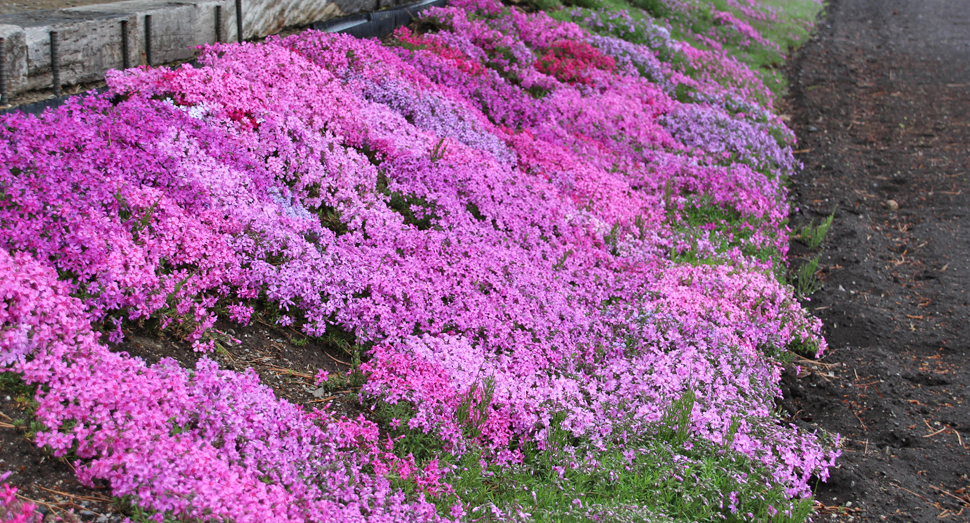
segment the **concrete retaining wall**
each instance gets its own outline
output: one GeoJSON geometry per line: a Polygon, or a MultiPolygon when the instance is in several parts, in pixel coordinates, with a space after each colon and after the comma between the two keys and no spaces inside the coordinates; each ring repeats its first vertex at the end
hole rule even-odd
{"type": "MultiPolygon", "coordinates": [[[[4,39],[6,76],[9,95],[52,87],[51,32],[57,31],[61,84],[65,86],[102,79],[106,70],[123,67],[122,42],[122,22],[127,22],[129,65],[134,66],[147,64],[146,17],[151,19],[151,57],[153,65],[193,59],[196,46],[216,42],[217,32],[221,33],[223,41],[237,41],[236,0],[131,0],[122,2],[63,9],[0,15],[0,38],[4,39]],[[217,30],[217,9],[221,7],[221,24],[217,30]]],[[[398,0],[242,0],[243,39],[264,37],[288,27],[303,26],[394,6],[398,0]]],[[[368,23],[372,19],[369,15],[361,18],[368,23]]]]}

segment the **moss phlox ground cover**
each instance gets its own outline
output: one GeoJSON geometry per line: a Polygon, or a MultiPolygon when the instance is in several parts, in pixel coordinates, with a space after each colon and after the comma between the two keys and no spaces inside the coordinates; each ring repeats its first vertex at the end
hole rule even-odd
{"type": "MultiPolygon", "coordinates": [[[[770,112],[770,95],[756,75],[720,50],[704,50],[673,40],[665,28],[608,13],[576,12],[574,23],[512,9],[492,0],[460,0],[425,12],[418,30],[399,29],[385,44],[313,31],[263,43],[209,46],[195,67],[136,69],[108,74],[109,93],[75,100],[41,117],[7,116],[0,121],[0,366],[37,388],[38,444],[73,458],[82,482],[107,480],[114,494],[165,517],[254,521],[420,521],[478,519],[483,509],[499,520],[530,517],[524,504],[470,501],[466,456],[485,474],[533,470],[552,455],[560,462],[544,472],[557,481],[618,466],[633,472],[661,448],[674,468],[690,469],[703,455],[745,464],[751,475],[727,466],[732,487],[710,487],[711,517],[755,519],[739,511],[748,482],[782,500],[767,517],[792,515],[786,499],[808,496],[810,479],[824,476],[838,453],[773,414],[781,358],[793,347],[825,350],[818,326],[776,276],[788,247],[784,179],[794,173],[793,136],[770,112]],[[227,372],[205,357],[191,370],[166,359],[154,366],[110,350],[133,321],[187,337],[198,351],[213,350],[212,326],[220,315],[243,324],[264,309],[311,337],[347,331],[364,351],[362,401],[375,415],[346,420],[325,409],[307,411],[278,398],[251,372],[227,372]],[[411,443],[424,437],[435,444],[423,454],[411,443]]],[[[637,505],[607,508],[577,499],[570,509],[635,514],[637,505]]],[[[731,14],[714,16],[757,43],[761,35],[731,14]]],[[[642,506],[657,517],[667,508],[642,506]]]]}

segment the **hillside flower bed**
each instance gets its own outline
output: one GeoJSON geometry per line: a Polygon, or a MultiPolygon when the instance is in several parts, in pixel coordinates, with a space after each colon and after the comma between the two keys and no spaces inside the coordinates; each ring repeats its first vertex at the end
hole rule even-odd
{"type": "Polygon", "coordinates": [[[39,118],[9,115],[0,120],[0,368],[37,387],[37,444],[74,459],[82,482],[109,481],[112,492],[161,517],[242,521],[396,521],[562,519],[654,520],[802,520],[807,512],[812,478],[824,478],[838,453],[819,437],[780,420],[773,411],[782,362],[790,350],[822,352],[819,323],[800,307],[790,286],[781,283],[788,237],[784,180],[794,173],[793,136],[774,115],[761,80],[738,62],[671,39],[665,28],[638,21],[646,40],[623,38],[485,0],[460,0],[425,12],[418,30],[400,28],[385,44],[312,31],[263,43],[209,46],[195,67],[136,69],[108,74],[109,93],[75,100],[39,118]],[[326,408],[309,411],[277,398],[252,372],[228,372],[204,357],[193,371],[167,359],[154,366],[110,350],[133,322],[190,339],[198,352],[214,349],[212,327],[219,316],[244,324],[264,312],[310,336],[351,335],[362,357],[364,417],[341,419],[326,408]]]}

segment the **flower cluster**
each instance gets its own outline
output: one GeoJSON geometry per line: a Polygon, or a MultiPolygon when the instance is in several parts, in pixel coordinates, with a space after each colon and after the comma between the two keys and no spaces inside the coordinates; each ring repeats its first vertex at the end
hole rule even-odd
{"type": "MultiPolygon", "coordinates": [[[[792,345],[824,347],[818,324],[773,275],[787,248],[785,176],[793,175],[792,136],[770,112],[759,77],[722,52],[697,50],[653,26],[636,28],[609,14],[582,23],[613,28],[596,36],[579,25],[503,7],[497,0],[455,0],[450,7],[425,10],[426,34],[398,29],[389,44],[311,31],[258,44],[214,45],[203,50],[199,67],[135,69],[108,75],[109,93],[72,102],[39,118],[7,115],[0,123],[0,368],[40,385],[38,443],[78,455],[82,480],[107,479],[116,495],[130,495],[146,508],[175,515],[250,521],[431,521],[442,517],[426,498],[454,494],[449,466],[398,454],[373,421],[340,419],[325,411],[306,412],[275,397],[251,372],[229,373],[204,357],[192,372],[167,359],[153,366],[106,349],[91,325],[118,341],[125,322],[148,319],[210,349],[203,336],[219,314],[245,324],[258,308],[277,308],[280,320],[316,337],[338,327],[367,349],[365,400],[408,408],[411,416],[395,425],[442,442],[442,459],[480,451],[484,465],[519,466],[526,445],[550,452],[548,434],[564,430],[596,450],[623,444],[627,434],[650,434],[680,397],[697,398],[687,420],[694,437],[748,457],[790,496],[806,496],[811,475],[825,476],[836,455],[814,436],[780,423],[771,412],[780,370],[772,358],[792,345]]],[[[449,506],[447,518],[461,518],[467,507],[449,506]]]]}
{"type": "Polygon", "coordinates": [[[308,413],[275,397],[272,390],[259,384],[255,372],[236,373],[219,370],[216,364],[204,357],[192,372],[167,359],[153,366],[108,350],[90,328],[82,301],[67,295],[68,286],[58,280],[55,272],[28,254],[0,252],[0,293],[5,307],[0,308],[0,348],[15,355],[4,371],[17,373],[28,383],[39,383],[37,419],[48,429],[37,433],[37,444],[49,446],[58,457],[70,451],[87,460],[77,468],[80,481],[109,480],[116,496],[131,496],[146,508],[187,517],[218,517],[240,521],[437,521],[433,506],[421,500],[408,502],[379,475],[372,478],[361,473],[363,466],[399,470],[408,464],[399,464],[379,441],[376,425],[364,420],[336,419],[325,411],[308,413]]]}
{"type": "Polygon", "coordinates": [[[611,71],[615,69],[615,59],[602,54],[595,48],[588,44],[571,40],[562,40],[552,43],[543,55],[539,57],[535,65],[537,71],[554,77],[561,82],[589,84],[593,82],[588,77],[588,70],[595,68],[606,71],[611,71]]]}
{"type": "MultiPolygon", "coordinates": [[[[17,489],[6,483],[0,483],[0,523],[38,523],[42,520],[42,515],[36,511],[36,506],[32,503],[19,501],[16,497],[17,489]]],[[[10,472],[0,474],[0,482],[4,481],[10,474],[10,472]]]]}

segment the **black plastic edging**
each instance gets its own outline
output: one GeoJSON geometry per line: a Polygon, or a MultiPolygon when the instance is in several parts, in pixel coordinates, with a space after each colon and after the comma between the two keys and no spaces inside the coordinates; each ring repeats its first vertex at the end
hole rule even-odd
{"type": "MultiPolygon", "coordinates": [[[[32,103],[4,109],[0,109],[0,114],[5,114],[14,112],[18,112],[40,116],[47,108],[55,108],[61,106],[70,98],[78,96],[82,97],[88,94],[87,92],[74,95],[64,95],[32,103]]],[[[100,94],[107,91],[106,87],[95,89],[96,93],[100,94]]]]}
{"type": "MultiPolygon", "coordinates": [[[[418,2],[371,13],[351,15],[335,19],[314,23],[311,27],[316,30],[345,33],[358,38],[383,38],[389,35],[397,28],[408,25],[420,12],[432,6],[443,7],[447,5],[447,0],[423,0],[418,2]]],[[[83,96],[85,94],[61,96],[33,103],[5,109],[0,109],[0,115],[16,111],[27,114],[40,115],[47,109],[62,106],[71,96],[83,96]]],[[[104,93],[107,88],[96,89],[96,93],[104,93]]]]}
{"type": "Polygon", "coordinates": [[[358,38],[383,38],[389,35],[397,28],[408,25],[422,11],[432,6],[443,7],[447,5],[447,0],[422,0],[422,1],[393,8],[365,14],[352,15],[322,22],[318,22],[312,25],[313,29],[331,32],[338,32],[348,34],[358,38]]]}

